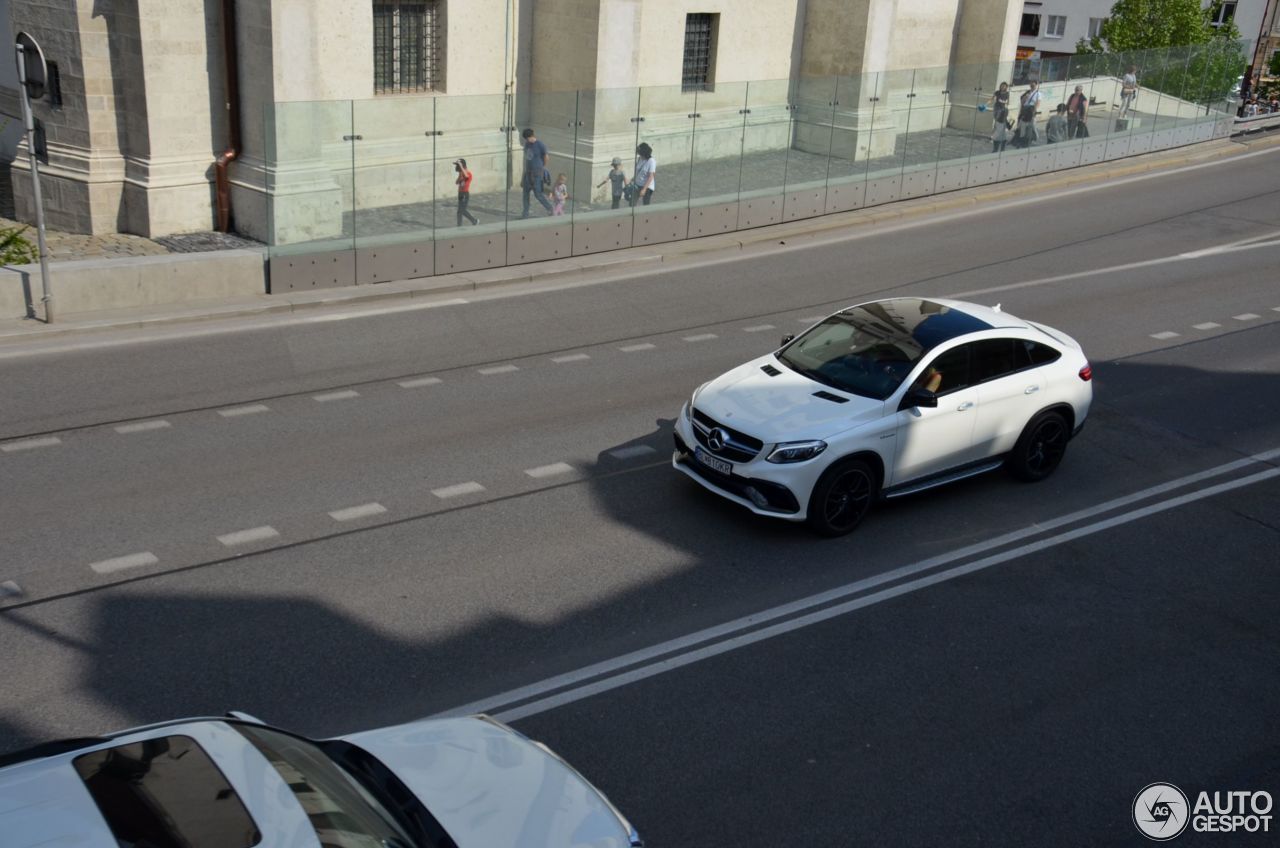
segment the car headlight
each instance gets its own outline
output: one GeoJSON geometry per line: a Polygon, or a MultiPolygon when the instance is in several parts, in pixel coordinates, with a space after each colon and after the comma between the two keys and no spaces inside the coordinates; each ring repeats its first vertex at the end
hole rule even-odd
{"type": "Polygon", "coordinates": [[[693,409],[695,401],[699,393],[709,383],[703,383],[693,391],[685,408],[685,418],[687,422],[692,420],[693,409]]]}
{"type": "Polygon", "coordinates": [[[822,453],[827,448],[827,443],[820,440],[780,443],[768,454],[767,461],[774,463],[790,463],[799,462],[811,459],[822,453]]]}

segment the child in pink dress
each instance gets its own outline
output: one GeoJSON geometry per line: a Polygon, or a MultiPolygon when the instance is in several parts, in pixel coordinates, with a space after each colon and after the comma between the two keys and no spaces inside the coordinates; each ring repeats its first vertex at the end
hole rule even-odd
{"type": "Polygon", "coordinates": [[[566,202],[568,198],[567,177],[565,173],[559,173],[552,190],[553,203],[552,216],[563,216],[566,202]]]}

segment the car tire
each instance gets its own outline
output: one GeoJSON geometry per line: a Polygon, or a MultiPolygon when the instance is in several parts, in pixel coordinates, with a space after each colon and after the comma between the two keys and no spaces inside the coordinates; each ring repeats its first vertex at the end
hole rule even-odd
{"type": "Polygon", "coordinates": [[[1036,416],[1027,424],[1006,461],[1007,468],[1015,478],[1028,482],[1037,482],[1048,477],[1060,464],[1071,436],[1069,424],[1061,412],[1047,411],[1036,416]]]}
{"type": "Polygon", "coordinates": [[[876,500],[878,485],[877,475],[865,461],[856,458],[839,461],[826,470],[815,485],[810,498],[807,519],[809,526],[818,534],[829,537],[838,537],[853,531],[865,517],[876,500]]]}

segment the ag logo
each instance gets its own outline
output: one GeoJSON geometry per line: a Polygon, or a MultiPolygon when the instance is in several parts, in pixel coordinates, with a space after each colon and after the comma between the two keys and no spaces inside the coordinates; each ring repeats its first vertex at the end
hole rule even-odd
{"type": "Polygon", "coordinates": [[[1189,818],[1189,806],[1185,794],[1174,785],[1166,783],[1153,783],[1142,789],[1134,799],[1132,814],[1134,824],[1144,836],[1156,841],[1167,841],[1177,836],[1186,828],[1189,818]]]}

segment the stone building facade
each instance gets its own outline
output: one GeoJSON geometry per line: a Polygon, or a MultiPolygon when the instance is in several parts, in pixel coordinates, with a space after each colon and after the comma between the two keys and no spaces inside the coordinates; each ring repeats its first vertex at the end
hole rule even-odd
{"type": "MultiPolygon", "coordinates": [[[[1015,51],[1022,5],[1011,0],[528,0],[0,0],[8,4],[12,28],[34,34],[60,72],[61,106],[40,102],[34,108],[49,141],[44,193],[49,226],[75,232],[129,232],[150,236],[211,229],[215,223],[214,161],[230,142],[223,40],[226,2],[234,5],[241,142],[230,171],[235,229],[272,244],[320,240],[343,231],[360,209],[452,192],[451,159],[467,155],[482,181],[509,180],[518,127],[534,123],[556,153],[553,169],[573,167],[576,197],[592,193],[614,155],[630,155],[641,116],[646,136],[678,135],[687,116],[698,115],[700,133],[688,145],[689,157],[715,157],[720,146],[745,148],[741,104],[808,114],[801,132],[760,120],[752,141],[763,147],[816,145],[825,132],[831,151],[856,158],[892,148],[895,125],[870,107],[888,86],[905,85],[930,92],[940,121],[951,120],[944,92],[982,88],[1007,71],[1015,51]],[[693,61],[696,84],[690,85],[689,32],[702,26],[703,50],[693,61]]],[[[16,214],[29,221],[33,216],[23,156],[13,165],[16,214]]]]}

